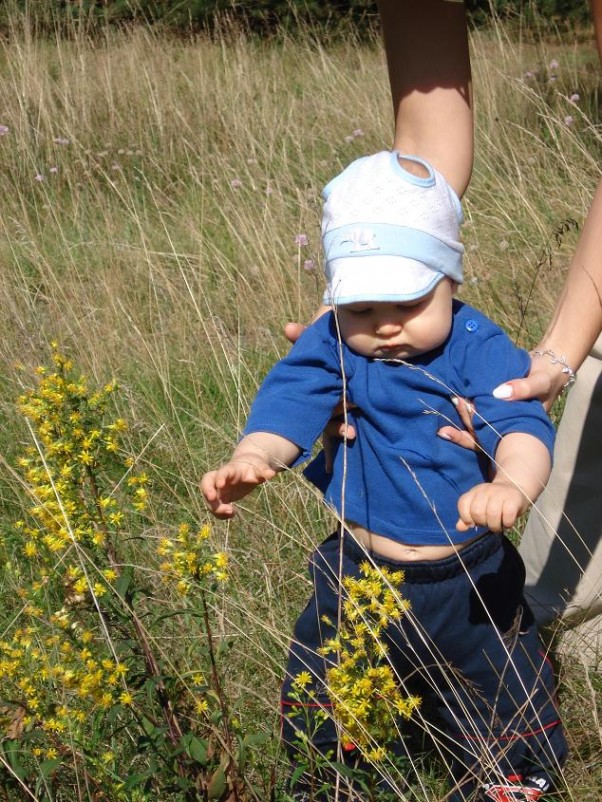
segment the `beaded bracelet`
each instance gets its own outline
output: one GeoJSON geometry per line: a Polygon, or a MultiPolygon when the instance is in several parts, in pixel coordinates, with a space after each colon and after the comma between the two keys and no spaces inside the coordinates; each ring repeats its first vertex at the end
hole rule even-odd
{"type": "Polygon", "coordinates": [[[541,350],[537,349],[530,352],[532,356],[548,356],[552,364],[560,364],[562,367],[562,373],[568,376],[568,378],[563,388],[562,392],[568,391],[576,381],[576,373],[569,365],[565,356],[556,354],[553,350],[549,349],[541,350]]]}

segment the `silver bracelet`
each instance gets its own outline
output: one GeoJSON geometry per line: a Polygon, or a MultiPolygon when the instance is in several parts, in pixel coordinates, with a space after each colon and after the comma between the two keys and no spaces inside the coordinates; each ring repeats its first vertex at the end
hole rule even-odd
{"type": "Polygon", "coordinates": [[[537,349],[530,352],[532,356],[548,356],[552,364],[560,364],[562,367],[562,373],[569,377],[568,378],[563,388],[563,392],[568,390],[572,387],[576,380],[576,373],[569,365],[564,355],[557,355],[553,350],[549,349],[541,350],[537,349]]]}

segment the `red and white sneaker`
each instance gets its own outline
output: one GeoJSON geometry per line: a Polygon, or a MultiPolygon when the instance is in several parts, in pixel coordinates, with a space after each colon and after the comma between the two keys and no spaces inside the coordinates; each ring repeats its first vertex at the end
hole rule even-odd
{"type": "Polygon", "coordinates": [[[542,778],[527,779],[525,784],[508,783],[504,784],[490,783],[484,785],[482,789],[484,794],[483,801],[490,800],[493,802],[538,802],[542,797],[545,792],[549,789],[550,785],[546,779],[542,778]]]}

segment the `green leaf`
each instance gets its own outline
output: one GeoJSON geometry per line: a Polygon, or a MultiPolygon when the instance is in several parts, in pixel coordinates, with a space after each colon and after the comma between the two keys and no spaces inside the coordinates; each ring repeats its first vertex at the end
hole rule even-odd
{"type": "Polygon", "coordinates": [[[294,788],[299,779],[304,775],[307,770],[307,766],[303,764],[299,764],[291,776],[289,781],[291,788],[294,788]]]}
{"type": "Polygon", "coordinates": [[[207,792],[209,800],[220,800],[226,789],[226,777],[223,768],[220,766],[214,773],[209,784],[207,792]]]}
{"type": "Polygon", "coordinates": [[[61,759],[57,758],[55,759],[49,759],[42,762],[39,767],[39,770],[43,779],[47,779],[61,764],[61,759]]]}
{"type": "Polygon", "coordinates": [[[8,759],[9,766],[16,777],[21,780],[25,779],[27,773],[25,769],[22,765],[19,758],[20,747],[17,741],[10,740],[4,742],[4,747],[5,753],[8,759]]]}
{"type": "Polygon", "coordinates": [[[232,648],[234,643],[232,640],[222,640],[217,644],[216,655],[216,659],[219,660],[225,657],[232,648]]]}
{"type": "Polygon", "coordinates": [[[194,734],[189,733],[182,738],[182,744],[187,755],[201,765],[206,766],[208,762],[208,741],[197,738],[194,734]]]}
{"type": "Polygon", "coordinates": [[[128,791],[133,789],[137,786],[144,784],[152,775],[148,772],[143,773],[139,773],[130,775],[123,785],[122,788],[123,791],[128,791]]]}
{"type": "Polygon", "coordinates": [[[133,570],[131,566],[126,566],[116,582],[114,587],[117,594],[123,601],[125,598],[133,579],[133,570]]]}
{"type": "Polygon", "coordinates": [[[149,737],[155,734],[156,730],[158,729],[155,723],[153,722],[145,716],[142,716],[142,726],[145,733],[149,737]]]}

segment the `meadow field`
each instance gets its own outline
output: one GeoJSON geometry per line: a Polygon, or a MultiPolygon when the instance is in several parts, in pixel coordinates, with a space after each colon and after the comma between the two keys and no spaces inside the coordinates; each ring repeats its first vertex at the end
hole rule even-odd
{"type": "MultiPolygon", "coordinates": [[[[48,41],[33,37],[25,19],[15,18],[11,35],[0,42],[0,399],[3,423],[0,433],[0,800],[176,802],[200,800],[285,802],[286,765],[278,745],[278,699],[290,629],[308,594],[307,557],[335,524],[300,473],[288,472],[244,502],[232,523],[211,521],[199,494],[198,478],[226,455],[238,436],[255,389],[272,362],[289,348],[282,332],[286,320],[309,321],[321,298],[320,190],[351,159],[391,146],[392,116],[383,51],[377,34],[320,41],[310,31],[260,42],[231,27],[215,38],[174,39],[146,29],[48,41]]],[[[597,57],[591,36],[546,39],[496,25],[471,35],[477,123],[475,171],[465,202],[466,280],[460,295],[506,327],[519,345],[533,347],[546,324],[599,175],[602,137],[597,57]]],[[[602,797],[602,656],[586,661],[578,640],[557,661],[560,700],[571,748],[556,802],[598,802],[602,797]]],[[[447,793],[442,767],[429,762],[411,767],[383,762],[404,802],[443,802],[447,793]]],[[[365,800],[386,799],[367,789],[365,800]]]]}

